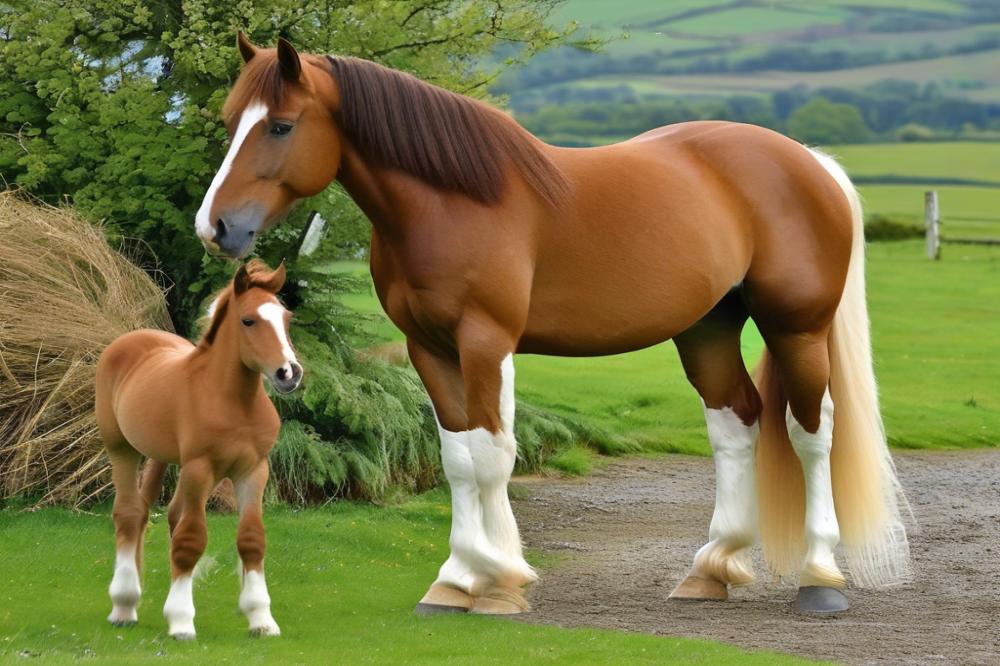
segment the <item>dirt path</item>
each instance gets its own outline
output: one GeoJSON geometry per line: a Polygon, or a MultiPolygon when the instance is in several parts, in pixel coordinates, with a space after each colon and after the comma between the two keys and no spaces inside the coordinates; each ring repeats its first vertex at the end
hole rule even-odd
{"type": "MultiPolygon", "coordinates": [[[[595,626],[652,633],[713,638],[748,648],[761,648],[856,664],[943,663],[1000,664],[1000,450],[966,453],[898,454],[897,465],[920,529],[910,537],[917,582],[907,586],[880,592],[850,590],[852,610],[841,618],[805,618],[792,610],[795,589],[760,582],[734,592],[728,602],[669,602],[666,596],[686,572],[694,553],[706,537],[713,502],[712,461],[683,456],[619,461],[588,478],[576,480],[518,480],[521,491],[514,507],[527,545],[562,558],[530,592],[534,610],[524,621],[569,626],[595,626]]],[[[760,580],[769,578],[758,561],[760,580]]]]}

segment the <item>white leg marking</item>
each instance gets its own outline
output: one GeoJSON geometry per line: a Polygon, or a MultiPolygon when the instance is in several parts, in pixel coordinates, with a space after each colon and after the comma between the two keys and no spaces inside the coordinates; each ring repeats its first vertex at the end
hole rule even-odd
{"type": "Polygon", "coordinates": [[[483,428],[462,432],[451,432],[439,427],[442,444],[442,462],[452,490],[453,517],[451,539],[451,555],[441,568],[437,582],[452,585],[476,596],[495,582],[516,587],[537,579],[537,575],[523,558],[520,538],[507,493],[507,485],[516,460],[516,442],[513,435],[514,401],[514,370],[512,356],[508,355],[501,364],[502,387],[498,400],[503,431],[494,434],[483,428]]]}
{"type": "Polygon", "coordinates": [[[503,431],[513,434],[514,430],[515,406],[515,372],[512,354],[508,354],[503,360],[501,364],[501,380],[500,405],[499,409],[503,431]]]}
{"type": "Polygon", "coordinates": [[[282,349],[283,356],[286,362],[284,366],[286,372],[291,372],[290,363],[297,362],[297,360],[286,333],[285,324],[285,317],[288,311],[277,302],[268,302],[258,307],[258,314],[261,319],[269,324],[273,327],[282,349]]]}
{"type": "Polygon", "coordinates": [[[196,215],[196,234],[205,241],[213,240],[215,233],[210,217],[215,195],[224,182],[241,147],[252,129],[256,124],[267,116],[268,110],[267,105],[257,102],[246,107],[242,114],[230,147],[221,165],[205,195],[202,203],[196,215]]]}
{"type": "Polygon", "coordinates": [[[189,640],[195,637],[195,629],[194,622],[195,610],[193,600],[193,581],[191,575],[181,575],[173,580],[163,609],[164,615],[168,622],[169,630],[169,635],[180,640],[189,640]]]}
{"type": "Polygon", "coordinates": [[[738,562],[708,561],[716,557],[733,558],[733,553],[753,544],[756,539],[758,518],[757,509],[756,476],[754,453],[759,430],[758,423],[747,427],[731,408],[713,409],[705,407],[704,411],[710,443],[712,447],[716,474],[716,501],[709,532],[710,541],[701,548],[695,558],[695,571],[701,566],[712,572],[716,578],[723,577],[726,583],[746,583],[753,578],[746,556],[738,562]]]}
{"type": "Polygon", "coordinates": [[[786,422],[793,447],[802,464],[806,489],[805,534],[807,550],[801,585],[836,582],[844,580],[834,558],[834,550],[840,539],[839,526],[836,516],[831,479],[830,452],[832,447],[834,406],[828,389],[822,399],[820,424],[816,433],[810,433],[797,422],[789,409],[786,414],[786,422]],[[809,580],[816,572],[822,575],[820,580],[809,580]]]}
{"type": "Polygon", "coordinates": [[[127,546],[117,551],[114,574],[109,589],[109,593],[113,603],[113,609],[108,618],[109,622],[117,624],[133,623],[137,621],[137,606],[141,593],[139,574],[136,564],[136,548],[127,546]]]}
{"type": "Polygon", "coordinates": [[[271,602],[267,588],[263,571],[251,571],[244,572],[242,579],[242,589],[239,601],[239,607],[248,620],[250,632],[257,636],[280,636],[280,630],[271,613],[270,608],[271,602]]]}

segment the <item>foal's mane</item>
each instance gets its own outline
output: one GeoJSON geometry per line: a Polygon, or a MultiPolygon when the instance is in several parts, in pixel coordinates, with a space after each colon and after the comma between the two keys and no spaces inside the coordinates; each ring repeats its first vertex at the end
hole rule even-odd
{"type": "MultiPolygon", "coordinates": [[[[199,348],[206,349],[212,345],[227,315],[230,302],[235,296],[234,285],[232,282],[212,296],[213,305],[208,314],[210,319],[207,327],[198,344],[199,348]]],[[[250,288],[257,287],[262,288],[274,293],[272,281],[276,272],[271,270],[263,261],[253,258],[246,265],[250,288]]]]}
{"type": "MultiPolygon", "coordinates": [[[[367,159],[386,168],[402,170],[438,188],[461,193],[484,204],[495,204],[500,200],[505,184],[505,169],[512,164],[531,187],[551,205],[558,206],[568,190],[565,176],[543,151],[543,144],[504,113],[484,103],[425,82],[413,76],[363,59],[327,56],[326,60],[340,92],[340,107],[335,119],[347,138],[367,159]]],[[[228,123],[255,98],[273,107],[280,106],[286,83],[282,78],[277,57],[259,53],[245,65],[239,84],[227,102],[224,111],[228,123]]]]}

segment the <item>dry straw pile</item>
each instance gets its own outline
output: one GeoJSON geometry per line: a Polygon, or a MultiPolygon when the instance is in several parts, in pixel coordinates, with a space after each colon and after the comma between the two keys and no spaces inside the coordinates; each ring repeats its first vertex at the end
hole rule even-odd
{"type": "Polygon", "coordinates": [[[111,480],[93,413],[95,366],[100,353],[109,342],[127,330],[146,327],[171,329],[163,291],[147,274],[109,246],[101,229],[65,210],[29,202],[16,193],[0,192],[0,499],[23,495],[41,502],[77,505],[102,494],[111,480]]]}

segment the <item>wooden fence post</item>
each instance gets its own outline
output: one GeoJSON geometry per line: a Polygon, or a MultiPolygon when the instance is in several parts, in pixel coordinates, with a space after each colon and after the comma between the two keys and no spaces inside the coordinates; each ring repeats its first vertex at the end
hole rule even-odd
{"type": "Polygon", "coordinates": [[[309,216],[306,227],[301,240],[298,252],[298,256],[309,256],[313,254],[318,247],[323,235],[326,224],[326,220],[320,216],[317,211],[312,211],[309,216]]]}
{"type": "Polygon", "coordinates": [[[928,258],[932,260],[936,260],[940,259],[940,240],[938,196],[936,191],[925,191],[925,198],[926,251],[928,258]]]}

